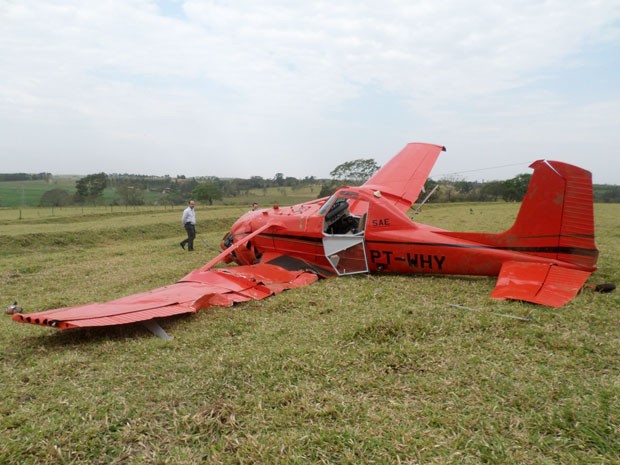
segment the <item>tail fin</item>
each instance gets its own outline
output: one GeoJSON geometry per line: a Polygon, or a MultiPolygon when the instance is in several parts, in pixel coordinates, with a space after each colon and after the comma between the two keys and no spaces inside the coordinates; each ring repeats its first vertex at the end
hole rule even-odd
{"type": "Polygon", "coordinates": [[[514,225],[505,232],[497,234],[469,233],[455,233],[459,237],[503,248],[559,260],[580,266],[595,268],[598,256],[598,252],[594,240],[593,196],[591,173],[576,166],[556,161],[539,160],[530,165],[534,171],[514,225]]]}
{"type": "Polygon", "coordinates": [[[598,253],[594,240],[593,196],[591,173],[578,167],[557,161],[538,160],[530,166],[535,170],[515,223],[504,235],[520,245],[534,245],[548,250],[543,253],[554,255],[557,259],[578,265],[592,267],[596,264],[598,253]]]}

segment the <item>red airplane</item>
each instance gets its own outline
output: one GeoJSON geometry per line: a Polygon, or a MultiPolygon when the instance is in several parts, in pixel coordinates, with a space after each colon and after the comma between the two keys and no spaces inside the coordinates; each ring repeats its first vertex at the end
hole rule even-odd
{"type": "Polygon", "coordinates": [[[93,304],[12,316],[17,321],[61,328],[102,326],[141,322],[160,337],[168,337],[152,319],[184,313],[192,313],[212,305],[229,306],[237,302],[263,298],[283,290],[311,283],[319,278],[364,273],[412,273],[499,276],[491,298],[521,300],[554,307],[561,307],[574,297],[596,267],[598,252],[594,240],[593,200],[591,173],[578,167],[557,161],[538,160],[530,166],[534,172],[514,225],[502,233],[453,232],[413,222],[406,214],[417,199],[438,156],[445,147],[411,142],[362,186],[340,188],[334,195],[294,206],[250,211],[238,219],[223,240],[221,253],[203,267],[192,272],[175,284],[102,304],[93,304]],[[214,269],[222,261],[239,265],[214,269]]]}

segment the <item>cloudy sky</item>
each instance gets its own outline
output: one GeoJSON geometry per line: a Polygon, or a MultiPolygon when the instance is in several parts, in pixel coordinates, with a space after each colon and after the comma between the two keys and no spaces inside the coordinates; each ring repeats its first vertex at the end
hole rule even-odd
{"type": "Polygon", "coordinates": [[[266,176],[325,177],[340,163],[359,158],[373,158],[381,165],[411,140],[446,145],[432,177],[452,176],[464,179],[505,179],[528,171],[529,162],[542,158],[566,161],[592,170],[595,182],[620,184],[620,4],[619,0],[356,0],[330,1],[256,0],[103,0],[95,2],[72,0],[0,0],[0,172],[50,172],[54,174],[126,173],[232,177],[266,176]]]}

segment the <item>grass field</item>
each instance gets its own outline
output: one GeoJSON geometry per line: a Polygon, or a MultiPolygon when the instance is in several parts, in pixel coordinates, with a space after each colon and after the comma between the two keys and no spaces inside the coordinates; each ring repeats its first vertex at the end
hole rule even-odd
{"type": "MultiPolygon", "coordinates": [[[[55,176],[50,184],[43,180],[15,181],[0,181],[0,209],[19,209],[27,210],[32,209],[39,210],[40,201],[43,194],[47,191],[53,189],[63,189],[72,195],[76,192],[75,182],[80,178],[76,176],[55,176]]],[[[252,189],[235,197],[227,197],[214,203],[218,205],[238,205],[249,206],[255,201],[264,206],[269,206],[275,201],[280,201],[284,204],[290,205],[316,199],[322,186],[318,185],[307,185],[294,189],[290,187],[271,187],[263,189],[252,189]]],[[[113,187],[107,187],[104,191],[100,202],[104,205],[110,205],[114,203],[123,203],[113,187]]],[[[145,190],[144,195],[145,203],[153,205],[161,202],[161,193],[145,190]]],[[[51,214],[52,208],[47,208],[39,212],[39,216],[51,214]]],[[[75,207],[65,207],[70,209],[75,207]]]]}
{"type": "Polygon", "coordinates": [[[52,189],[64,189],[71,193],[75,192],[75,181],[67,180],[62,180],[51,184],[42,180],[35,180],[31,181],[0,181],[0,206],[5,208],[10,207],[38,206],[43,193],[52,189]]]}
{"type": "MultiPolygon", "coordinates": [[[[54,189],[62,189],[73,195],[76,191],[75,183],[79,178],[79,176],[58,176],[53,178],[53,182],[48,182],[44,180],[12,181],[0,181],[0,208],[11,208],[38,207],[42,196],[46,191],[54,189]]],[[[116,196],[114,188],[109,187],[104,190],[102,197],[102,202],[109,205],[116,196]]],[[[147,200],[151,202],[157,197],[157,194],[147,193],[147,200]]]]}
{"type": "MultiPolygon", "coordinates": [[[[514,302],[489,301],[493,278],[361,275],[323,281],[260,301],[229,308],[213,308],[193,316],[163,320],[161,324],[174,340],[158,340],[140,326],[64,332],[12,322],[9,316],[0,317],[0,378],[3,398],[0,404],[0,464],[332,464],[447,464],[613,464],[620,463],[620,298],[618,294],[583,293],[561,310],[514,302]],[[529,323],[497,315],[532,316],[529,323]]],[[[18,221],[14,211],[0,211],[0,303],[7,306],[15,299],[29,311],[108,300],[174,282],[215,255],[208,245],[216,245],[242,209],[198,207],[197,253],[184,253],[177,244],[183,236],[179,208],[108,209],[64,209],[53,216],[30,210],[18,221]]],[[[428,205],[415,220],[451,229],[499,231],[510,225],[518,207],[513,204],[428,205]]],[[[620,205],[596,205],[597,242],[602,254],[591,282],[620,282],[620,205]]]]}

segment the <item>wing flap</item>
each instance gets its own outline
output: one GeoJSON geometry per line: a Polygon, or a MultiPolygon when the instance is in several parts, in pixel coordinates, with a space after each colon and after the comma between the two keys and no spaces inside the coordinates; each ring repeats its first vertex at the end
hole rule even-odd
{"type": "Polygon", "coordinates": [[[286,270],[276,265],[259,263],[254,265],[221,269],[197,270],[191,273],[175,284],[103,303],[97,303],[57,309],[34,313],[13,315],[13,319],[19,322],[55,327],[61,329],[80,327],[108,326],[140,322],[158,318],[190,313],[212,306],[230,306],[236,303],[251,300],[260,300],[281,291],[309,284],[319,279],[316,274],[302,270],[286,270]]]}
{"type": "Polygon", "coordinates": [[[585,283],[591,272],[542,263],[510,261],[504,263],[500,271],[495,289],[491,294],[491,298],[520,300],[553,307],[561,307],[573,299],[585,283]]]}

